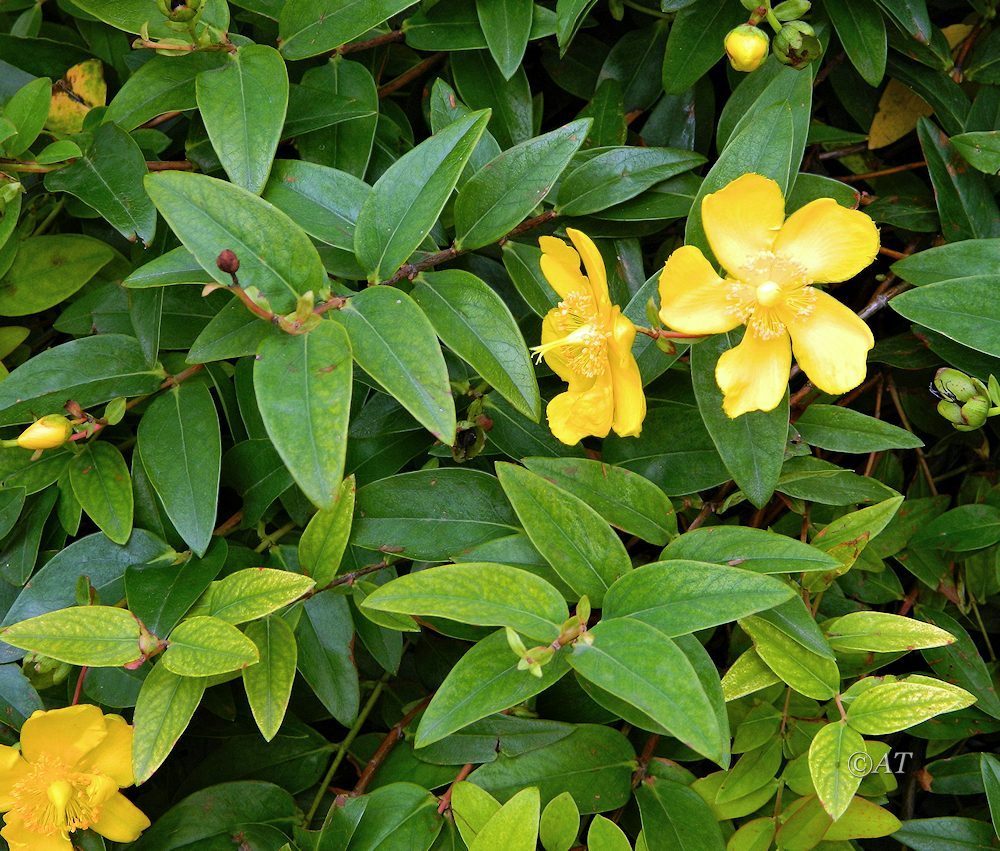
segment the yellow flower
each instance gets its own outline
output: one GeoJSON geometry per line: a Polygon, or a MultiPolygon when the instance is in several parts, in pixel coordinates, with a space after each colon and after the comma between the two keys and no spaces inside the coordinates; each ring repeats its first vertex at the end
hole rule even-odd
{"type": "Polygon", "coordinates": [[[714,255],[729,274],[723,280],[697,247],[685,246],[672,253],[660,274],[661,320],[675,331],[696,335],[723,333],[744,324],[748,327],[741,343],[720,357],[715,378],[724,395],[724,411],[732,418],[753,410],[772,411],[783,399],[789,377],[792,349],[799,364],[814,385],[828,394],[843,394],[865,380],[867,354],[875,342],[865,321],[831,296],[809,284],[846,281],[873,262],[879,247],[879,234],[870,216],[842,207],[830,198],[815,199],[785,219],[784,200],[776,182],[757,174],[746,174],[702,199],[702,224],[714,255]]]}
{"type": "Polygon", "coordinates": [[[733,68],[741,72],[751,72],[757,69],[767,57],[769,46],[769,39],[766,33],[754,26],[745,24],[736,27],[729,32],[724,40],[724,47],[733,68]]]}
{"type": "Polygon", "coordinates": [[[560,239],[546,236],[538,240],[543,253],[540,264],[543,274],[562,300],[543,320],[541,344],[533,349],[568,386],[568,390],[553,398],[546,408],[551,432],[564,444],[574,445],[587,435],[606,436],[612,428],[621,436],[638,436],[647,410],[639,370],[631,351],[636,332],[635,327],[610,300],[604,264],[596,245],[582,232],[569,228],[567,233],[576,250],[560,239]],[[581,272],[581,257],[586,273],[581,272]]]}
{"type": "Polygon", "coordinates": [[[0,833],[13,851],[73,851],[69,834],[78,829],[90,829],[115,842],[133,842],[151,822],[118,789],[134,784],[131,755],[133,728],[117,715],[105,715],[94,705],[77,705],[55,710],[34,712],[22,727],[20,749],[0,745],[0,811],[4,812],[5,825],[0,833]]]}
{"type": "Polygon", "coordinates": [[[34,450],[42,450],[56,448],[62,446],[72,434],[72,426],[66,418],[59,415],[50,415],[41,418],[32,424],[21,433],[16,440],[18,447],[34,450]]]}

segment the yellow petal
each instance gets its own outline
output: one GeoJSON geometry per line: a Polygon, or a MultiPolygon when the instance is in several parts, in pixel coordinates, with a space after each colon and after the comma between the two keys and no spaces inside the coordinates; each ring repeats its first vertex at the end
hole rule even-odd
{"type": "Polygon", "coordinates": [[[150,826],[150,821],[143,813],[122,794],[117,793],[102,804],[98,821],[91,826],[95,831],[106,838],[116,842],[131,842],[138,838],[141,832],[150,826]]]}
{"type": "MultiPolygon", "coordinates": [[[[555,347],[544,352],[543,357],[547,365],[564,381],[570,382],[577,376],[561,353],[561,347],[555,347]]],[[[554,317],[558,314],[558,310],[551,310],[544,318],[542,323],[541,342],[543,346],[559,338],[563,335],[556,326],[554,317]]]]}
{"type": "Polygon", "coordinates": [[[614,413],[612,427],[620,437],[639,436],[646,413],[646,404],[640,372],[631,350],[636,334],[635,326],[625,317],[621,315],[617,305],[614,309],[612,335],[609,341],[609,366],[611,371],[614,400],[614,413]]]}
{"type": "Polygon", "coordinates": [[[564,298],[571,292],[590,292],[590,287],[580,268],[580,256],[572,247],[562,240],[551,236],[541,236],[539,240],[539,245],[543,253],[540,262],[540,267],[544,276],[560,298],[564,298]]]}
{"type": "Polygon", "coordinates": [[[816,387],[829,394],[845,393],[862,383],[867,373],[867,353],[874,345],[874,338],[866,323],[848,308],[825,292],[814,290],[816,299],[808,316],[792,315],[782,317],[792,338],[795,357],[799,365],[816,387]]]}
{"type": "Polygon", "coordinates": [[[716,380],[724,395],[723,406],[725,412],[731,419],[754,410],[771,411],[782,401],[787,388],[791,363],[791,353],[788,335],[783,333],[767,338],[762,337],[749,325],[741,343],[721,355],[716,367],[716,380]]]}
{"type": "Polygon", "coordinates": [[[78,767],[81,772],[106,775],[114,780],[118,787],[126,787],[135,784],[131,754],[133,729],[122,717],[115,715],[106,715],[105,719],[107,735],[99,744],[79,761],[78,767]]]}
{"type": "Polygon", "coordinates": [[[583,262],[592,290],[597,305],[609,304],[609,296],[605,265],[599,250],[593,241],[584,232],[571,228],[567,228],[566,232],[576,248],[583,262]]]}
{"type": "Polygon", "coordinates": [[[4,815],[5,826],[0,833],[7,842],[11,851],[73,851],[72,843],[67,837],[58,832],[50,834],[38,833],[28,830],[20,816],[11,812],[4,815]]]}
{"type": "Polygon", "coordinates": [[[14,805],[10,795],[14,786],[30,773],[30,768],[16,748],[0,745],[0,811],[6,811],[14,805]]]}
{"type": "Polygon", "coordinates": [[[779,232],[774,247],[775,252],[784,255],[805,268],[809,283],[823,283],[844,281],[855,276],[873,261],[879,249],[879,233],[872,219],[865,213],[843,207],[831,198],[821,198],[810,202],[790,216],[779,232]]]}
{"type": "Polygon", "coordinates": [[[29,763],[37,762],[42,756],[49,755],[71,766],[103,741],[107,733],[104,716],[96,706],[84,704],[46,711],[42,710],[34,712],[21,729],[21,750],[24,757],[29,763]]]}
{"type": "Polygon", "coordinates": [[[567,445],[576,445],[582,438],[592,435],[604,438],[610,430],[614,419],[615,407],[614,392],[610,369],[593,379],[575,382],[578,386],[571,385],[569,389],[553,398],[547,406],[547,416],[550,429],[556,438],[567,445]]]}
{"type": "Polygon", "coordinates": [[[693,246],[683,246],[673,252],[667,260],[659,278],[659,292],[661,303],[659,315],[662,322],[669,327],[682,333],[693,334],[708,334],[721,333],[732,329],[741,324],[741,320],[731,308],[732,304],[727,298],[731,286],[718,275],[699,249],[693,246]]]}
{"type": "Polygon", "coordinates": [[[705,196],[702,201],[702,224],[712,251],[718,261],[732,276],[737,277],[740,268],[756,255],[771,248],[784,219],[784,200],[777,182],[758,174],[750,173],[735,179],[718,191],[705,196]]]}

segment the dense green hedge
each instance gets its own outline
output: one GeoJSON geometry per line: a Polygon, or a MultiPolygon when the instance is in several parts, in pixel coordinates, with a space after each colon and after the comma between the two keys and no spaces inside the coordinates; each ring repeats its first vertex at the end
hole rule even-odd
{"type": "Polygon", "coordinates": [[[1000,699],[996,690],[1000,528],[992,416],[1000,411],[1000,40],[995,0],[746,0],[0,0],[0,681],[0,802],[10,849],[523,851],[721,851],[996,848],[1000,812],[1000,699]]]}

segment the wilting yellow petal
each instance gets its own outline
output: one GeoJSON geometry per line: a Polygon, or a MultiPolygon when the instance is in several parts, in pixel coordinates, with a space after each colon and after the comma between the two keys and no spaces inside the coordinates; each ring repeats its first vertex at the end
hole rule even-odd
{"type": "Polygon", "coordinates": [[[612,378],[614,401],[614,413],[612,427],[620,437],[639,436],[646,413],[646,404],[640,372],[632,352],[632,347],[636,334],[635,326],[626,318],[620,315],[619,307],[614,307],[612,335],[609,341],[609,362],[612,378]]]}
{"type": "Polygon", "coordinates": [[[847,307],[825,292],[815,290],[816,298],[811,311],[805,317],[782,310],[782,318],[792,338],[795,357],[799,365],[816,387],[829,394],[845,393],[862,383],[867,373],[867,353],[874,345],[874,338],[866,323],[847,307]]]}
{"type": "Polygon", "coordinates": [[[15,785],[23,779],[30,771],[29,767],[17,749],[8,746],[0,745],[0,811],[7,811],[13,804],[11,797],[11,791],[15,785]]]}
{"type": "Polygon", "coordinates": [[[91,826],[95,831],[106,838],[116,842],[131,842],[138,838],[141,832],[151,825],[149,819],[122,794],[116,793],[101,805],[99,819],[91,826]]]}
{"type": "Polygon", "coordinates": [[[771,248],[784,219],[784,201],[781,190],[776,182],[758,174],[750,173],[733,180],[717,192],[706,195],[702,201],[702,224],[713,254],[730,275],[737,276],[740,268],[756,255],[771,248]]]}
{"type": "Polygon", "coordinates": [[[774,252],[783,254],[804,268],[809,283],[843,282],[856,275],[874,260],[879,248],[879,233],[872,219],[865,213],[843,207],[831,198],[821,198],[810,202],[790,216],[781,229],[774,244],[774,252]]]}
{"type": "Polygon", "coordinates": [[[28,830],[22,818],[14,813],[8,813],[4,815],[5,826],[0,832],[12,851],[74,851],[71,841],[60,833],[44,834],[28,830]]]}
{"type": "Polygon", "coordinates": [[[78,762],[78,768],[81,772],[108,775],[120,787],[126,787],[134,784],[131,753],[133,734],[133,729],[122,717],[115,715],[106,715],[105,719],[107,735],[99,744],[78,762]]]}
{"type": "Polygon", "coordinates": [[[61,134],[72,134],[80,131],[87,113],[95,106],[102,106],[106,103],[107,87],[104,77],[102,63],[97,59],[90,59],[69,68],[64,78],[54,85],[46,125],[48,129],[61,134]]]}
{"type": "Polygon", "coordinates": [[[661,303],[659,315],[662,322],[674,330],[688,334],[710,334],[726,332],[742,323],[728,298],[731,284],[722,279],[696,246],[684,246],[674,251],[667,260],[659,278],[659,292],[661,303]]]}
{"type": "Polygon", "coordinates": [[[783,333],[767,338],[762,337],[749,326],[740,344],[722,354],[716,366],[716,380],[724,395],[723,406],[725,412],[731,419],[754,410],[771,411],[782,401],[787,388],[791,363],[791,353],[788,335],[783,333]]]}
{"type": "Polygon", "coordinates": [[[86,754],[102,742],[108,732],[100,708],[85,703],[60,709],[45,711],[41,710],[34,712],[24,724],[21,731],[21,750],[24,757],[29,763],[37,762],[41,757],[48,755],[71,767],[86,754]]]}
{"type": "Polygon", "coordinates": [[[566,232],[576,248],[583,262],[595,301],[596,305],[609,304],[609,297],[605,265],[602,257],[596,245],[584,232],[571,228],[567,228],[566,232]]]}
{"type": "Polygon", "coordinates": [[[933,108],[921,97],[896,79],[889,79],[880,99],[877,112],[870,126],[868,144],[869,149],[877,149],[893,143],[914,130],[920,117],[933,115],[933,108]]]}
{"type": "Polygon", "coordinates": [[[609,432],[614,420],[615,405],[613,383],[610,369],[593,379],[582,379],[571,384],[568,390],[554,397],[547,406],[547,416],[550,429],[556,438],[567,445],[574,445],[587,436],[605,437],[609,432]]]}

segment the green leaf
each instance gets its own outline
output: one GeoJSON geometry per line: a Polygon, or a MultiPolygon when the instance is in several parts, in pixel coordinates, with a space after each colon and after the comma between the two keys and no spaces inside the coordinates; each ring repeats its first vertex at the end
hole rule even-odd
{"type": "Polygon", "coordinates": [[[499,481],[533,544],[566,583],[581,596],[586,595],[595,607],[600,607],[606,591],[616,579],[631,570],[631,562],[621,541],[598,514],[584,502],[524,468],[511,464],[496,464],[499,481]]]}
{"type": "Polygon", "coordinates": [[[456,426],[455,407],[445,363],[433,326],[410,296],[391,287],[371,287],[352,297],[344,308],[336,312],[334,318],[347,329],[354,357],[358,364],[440,441],[450,446],[453,442],[456,426]]]}
{"type": "Polygon", "coordinates": [[[221,580],[213,584],[208,601],[208,614],[231,624],[239,624],[266,616],[295,601],[314,587],[314,582],[309,577],[279,569],[254,567],[232,572],[221,580]]]}
{"type": "Polygon", "coordinates": [[[510,310],[499,295],[479,278],[460,269],[421,274],[411,295],[427,316],[441,340],[453,351],[469,363],[487,382],[524,415],[537,422],[541,414],[541,404],[534,370],[524,339],[510,310]]]}
{"type": "Polygon", "coordinates": [[[461,622],[484,626],[506,626],[540,642],[550,642],[559,637],[561,626],[570,617],[565,602],[557,590],[545,580],[523,570],[501,564],[464,563],[429,568],[400,577],[378,588],[365,599],[361,607],[412,615],[437,616],[461,622]]]}
{"type": "Polygon", "coordinates": [[[616,823],[605,817],[598,815],[591,821],[587,836],[588,847],[605,851],[631,851],[631,846],[626,835],[616,823]]]}
{"type": "Polygon", "coordinates": [[[807,444],[835,452],[865,453],[882,451],[895,448],[910,449],[922,446],[923,442],[909,431],[843,406],[812,404],[793,424],[807,444]]]}
{"type": "Polygon", "coordinates": [[[241,669],[258,662],[259,656],[255,644],[234,626],[218,618],[207,616],[196,616],[181,622],[169,635],[167,648],[162,655],[161,664],[174,673],[181,676],[211,676],[241,669]]]}
{"type": "Polygon", "coordinates": [[[60,303],[78,291],[112,260],[114,253],[110,246],[91,237],[73,234],[30,237],[22,242],[8,270],[0,278],[0,316],[24,316],[39,312],[60,303]]]}
{"type": "Polygon", "coordinates": [[[133,497],[132,484],[128,468],[118,448],[105,441],[89,441],[79,454],[74,457],[68,468],[73,492],[85,512],[110,539],[119,544],[125,544],[132,533],[133,519],[133,497]]]}
{"type": "Polygon", "coordinates": [[[205,690],[205,681],[199,678],[179,676],[171,672],[163,664],[155,664],[140,688],[133,721],[132,761],[137,785],[148,780],[171,752],[190,721],[201,700],[205,690]]]}
{"type": "Polygon", "coordinates": [[[565,54],[578,29],[583,23],[587,14],[595,4],[597,0],[558,0],[556,8],[557,20],[556,34],[561,57],[565,54]]]}
{"type": "Polygon", "coordinates": [[[928,166],[928,170],[934,190],[944,237],[949,242],[974,238],[987,238],[1000,236],[1000,211],[984,175],[970,169],[945,134],[928,119],[921,117],[917,124],[917,132],[928,166]]]}
{"type": "Polygon", "coordinates": [[[279,17],[279,37],[281,52],[289,60],[302,59],[331,51],[377,26],[392,16],[414,4],[413,0],[316,0],[288,0],[282,8],[279,17]]]}
{"type": "Polygon", "coordinates": [[[955,637],[936,626],[916,620],[887,613],[871,611],[856,611],[837,618],[825,625],[824,630],[834,650],[885,652],[892,652],[937,647],[954,643],[955,637]]]}
{"type": "Polygon", "coordinates": [[[5,538],[11,531],[17,522],[25,503],[26,497],[26,489],[20,486],[0,488],[0,539],[5,538]]]}
{"type": "Polygon", "coordinates": [[[251,193],[232,184],[202,175],[179,172],[161,172],[145,177],[146,189],[160,213],[201,266],[219,283],[226,287],[232,284],[232,278],[217,268],[216,261],[220,252],[227,249],[235,253],[240,262],[239,283],[244,288],[256,287],[267,297],[273,310],[283,313],[294,309],[298,296],[310,291],[317,295],[326,285],[326,274],[316,249],[306,234],[283,213],[251,193]]]}
{"type": "Polygon", "coordinates": [[[531,31],[534,7],[532,0],[487,0],[476,5],[479,21],[491,53],[506,80],[510,79],[521,63],[531,31]]]}
{"type": "Polygon", "coordinates": [[[909,544],[911,548],[928,548],[945,550],[951,552],[962,552],[979,549],[990,546],[1000,541],[1000,510],[991,505],[979,504],[967,504],[950,510],[932,520],[911,538],[909,544]]]}
{"type": "Polygon", "coordinates": [[[627,739],[615,729],[593,724],[580,724],[572,734],[548,746],[510,757],[502,754],[494,761],[480,767],[470,775],[469,780],[489,792],[500,801],[506,801],[523,788],[534,785],[538,786],[543,806],[565,790],[571,794],[581,813],[607,812],[625,804],[630,797],[630,778],[635,765],[633,749],[627,739]]]}
{"type": "Polygon", "coordinates": [[[542,692],[561,678],[569,669],[567,652],[559,652],[541,669],[542,677],[536,677],[518,668],[519,659],[511,650],[504,630],[499,630],[478,642],[452,667],[421,717],[414,742],[417,749],[430,745],[479,720],[517,705],[542,692]]]}
{"type": "Polygon", "coordinates": [[[43,491],[27,500],[23,515],[12,531],[0,543],[0,575],[9,583],[17,587],[25,585],[34,569],[49,516],[56,501],[57,492],[53,489],[43,491]]]}
{"type": "Polygon", "coordinates": [[[466,845],[470,845],[491,817],[501,809],[500,804],[488,793],[468,781],[462,781],[455,784],[452,789],[451,808],[455,823],[466,845]]]}
{"type": "Polygon", "coordinates": [[[270,438],[292,476],[308,498],[320,508],[330,508],[334,503],[343,477],[352,387],[352,362],[350,341],[343,327],[332,321],[322,321],[310,332],[297,335],[282,334],[266,338],[261,345],[254,363],[254,387],[260,413],[270,438]]]}
{"type": "Polygon", "coordinates": [[[818,700],[829,700],[839,690],[840,674],[835,661],[809,648],[773,624],[758,617],[752,616],[741,621],[740,625],[749,635],[759,656],[770,669],[787,684],[800,693],[818,700]]]}
{"type": "Polygon", "coordinates": [[[156,211],[141,182],[147,173],[145,157],[139,147],[129,134],[115,125],[106,123],[97,128],[91,148],[67,167],[50,173],[45,177],[45,187],[51,191],[64,191],[75,196],[102,215],[118,232],[131,241],[140,240],[147,246],[153,241],[156,225],[156,211]]]}
{"type": "MultiPolygon", "coordinates": [[[[110,3],[105,0],[76,0],[74,6],[92,15],[99,20],[130,33],[139,34],[148,31],[152,37],[161,38],[176,34],[157,7],[155,0],[114,0],[110,3]]],[[[229,20],[228,6],[220,0],[206,0],[200,17],[202,22],[207,23],[224,31],[228,30],[229,20]]]]}
{"type": "Polygon", "coordinates": [[[600,151],[570,171],[560,182],[557,209],[560,215],[575,216],[590,214],[603,210],[634,197],[652,186],[704,163],[705,159],[701,154],[681,149],[646,147],[621,147],[600,151]]]}
{"type": "Polygon", "coordinates": [[[275,737],[284,719],[294,679],[297,659],[297,646],[294,632],[281,617],[273,616],[250,624],[246,631],[247,637],[254,642],[259,654],[259,662],[242,669],[242,677],[248,701],[255,720],[265,740],[269,742],[275,737]]]}
{"type": "Polygon", "coordinates": [[[723,43],[726,33],[736,25],[745,22],[744,11],[734,4],[712,0],[698,0],[683,9],[677,14],[668,36],[662,69],[663,90],[669,94],[679,94],[688,89],[712,67],[724,53],[723,43]]]}
{"type": "Polygon", "coordinates": [[[579,674],[599,687],[634,706],[666,729],[684,744],[713,761],[723,764],[728,757],[720,748],[721,732],[712,706],[689,659],[667,635],[647,623],[627,617],[606,617],[588,632],[592,640],[576,641],[569,663],[579,674]]]}
{"type": "Polygon", "coordinates": [[[738,343],[735,331],[716,335],[694,346],[691,351],[692,381],[702,418],[718,452],[737,485],[756,507],[763,507],[771,497],[781,474],[788,424],[788,396],[771,412],[754,411],[731,420],[722,409],[722,394],[715,379],[716,364],[722,353],[738,343]]]}
{"type": "Polygon", "coordinates": [[[516,70],[510,80],[505,78],[488,52],[484,50],[468,50],[452,54],[450,58],[451,69],[455,85],[464,102],[473,109],[490,110],[489,129],[503,150],[530,139],[534,135],[533,110],[530,86],[523,67],[516,70]]]}
{"type": "Polygon", "coordinates": [[[850,61],[869,85],[878,87],[884,75],[887,56],[887,43],[885,23],[878,6],[866,0],[842,0],[842,2],[832,3],[826,7],[832,23],[850,61]]]}
{"type": "Polygon", "coordinates": [[[949,243],[919,252],[894,263],[891,268],[894,273],[905,281],[918,286],[954,279],[956,270],[960,270],[963,277],[975,278],[993,273],[1000,262],[1000,239],[973,239],[949,243]]]}
{"type": "Polygon", "coordinates": [[[849,703],[846,722],[855,730],[864,735],[882,735],[906,729],[937,715],[965,708],[975,703],[975,697],[963,689],[924,677],[912,677],[907,680],[877,684],[866,690],[849,703]]]}
{"type": "Polygon", "coordinates": [[[808,760],[810,775],[818,797],[824,808],[832,819],[838,820],[847,809],[863,778],[863,772],[857,771],[856,756],[867,752],[862,736],[842,720],[826,724],[813,739],[808,752],[808,760]]]}
{"type": "Polygon", "coordinates": [[[933,818],[911,819],[904,822],[893,834],[893,840],[899,842],[905,847],[919,851],[965,851],[971,849],[977,850],[995,848],[995,829],[988,823],[965,817],[951,816],[933,818]]]}
{"type": "MultiPolygon", "coordinates": [[[[478,248],[500,239],[530,214],[547,195],[585,139],[592,122],[587,118],[567,124],[546,134],[527,140],[501,153],[480,168],[462,187],[455,204],[456,248],[478,248]]],[[[509,0],[492,0],[497,6],[509,0]]]]}
{"type": "Polygon", "coordinates": [[[23,673],[20,666],[11,664],[0,666],[0,707],[8,719],[11,727],[16,730],[20,730],[21,726],[34,712],[43,710],[44,706],[40,697],[35,689],[23,673]]]}
{"type": "Polygon", "coordinates": [[[0,630],[0,637],[11,646],[35,652],[72,665],[84,665],[92,667],[118,667],[134,661],[141,656],[139,645],[140,627],[135,617],[126,610],[110,606],[79,606],[59,610],[21,621],[0,630]]]}
{"type": "Polygon", "coordinates": [[[930,284],[900,294],[890,302],[895,311],[910,320],[940,333],[964,345],[995,357],[1000,356],[1000,313],[990,295],[996,288],[998,278],[995,273],[981,276],[957,278],[930,284]]]}
{"type": "Polygon", "coordinates": [[[24,85],[5,102],[2,116],[15,127],[17,132],[0,143],[0,148],[7,157],[16,158],[30,148],[41,132],[48,116],[51,97],[51,80],[46,77],[40,77],[24,85]]]}
{"type": "Polygon", "coordinates": [[[732,526],[715,526],[696,529],[685,533],[668,545],[661,554],[662,559],[683,559],[727,565],[766,574],[810,572],[835,568],[839,563],[835,558],[814,547],[783,535],[761,529],[732,526]]]}
{"type": "Polygon", "coordinates": [[[227,53],[219,51],[194,51],[168,56],[154,55],[129,77],[115,95],[104,114],[104,122],[118,125],[122,130],[130,131],[158,116],[169,112],[193,109],[197,106],[195,82],[199,73],[217,68],[227,61],[227,53]]]}
{"type": "Polygon", "coordinates": [[[203,556],[210,542],[216,519],[221,462],[221,440],[218,416],[209,389],[202,383],[186,383],[159,396],[147,409],[138,427],[137,444],[144,468],[171,521],[181,536],[197,555],[203,556]]]}
{"type": "Polygon", "coordinates": [[[326,709],[342,724],[349,727],[357,715],[359,707],[359,691],[358,674],[353,662],[353,643],[354,633],[350,610],[344,597],[327,590],[310,598],[304,603],[296,632],[298,643],[298,669],[309,686],[326,709]]]}
{"type": "Polygon", "coordinates": [[[987,174],[995,174],[1000,173],[1000,131],[990,131],[965,133],[951,137],[951,143],[973,167],[987,174]]]}
{"type": "Polygon", "coordinates": [[[622,576],[608,591],[604,599],[603,614],[605,618],[627,617],[642,621],[671,637],[687,634],[741,618],[783,603],[795,596],[793,589],[784,582],[748,570],[693,561],[671,560],[643,566],[622,576]]]}
{"type": "Polygon", "coordinates": [[[506,240],[502,247],[503,263],[518,293],[535,314],[542,317],[558,304],[559,298],[542,274],[539,265],[541,250],[535,246],[506,240]]]}
{"type": "MultiPolygon", "coordinates": [[[[721,851],[725,846],[720,828],[715,816],[700,795],[688,786],[660,776],[650,775],[635,789],[635,798],[639,806],[644,837],[661,837],[666,846],[681,851],[721,851]]],[[[740,851],[734,847],[731,851],[740,851]]]]}
{"type": "Polygon", "coordinates": [[[987,798],[994,829],[1000,838],[1000,796],[1000,760],[991,754],[984,753],[980,755],[981,761],[981,775],[987,798]]]}
{"type": "Polygon", "coordinates": [[[530,787],[522,790],[509,799],[483,826],[469,847],[469,851],[535,851],[538,834],[539,814],[539,792],[537,788],[530,787]]]}
{"type": "Polygon", "coordinates": [[[455,187],[457,180],[486,127],[488,112],[480,111],[455,121],[402,156],[386,170],[373,187],[359,214],[355,234],[355,252],[372,283],[390,276],[405,263],[430,232],[455,187]]]}
{"type": "Polygon", "coordinates": [[[677,521],[673,506],[660,488],[647,479],[627,469],[588,459],[537,457],[527,457],[522,460],[526,467],[566,491],[583,500],[613,526],[653,544],[664,544],[677,533],[677,521]]]}
{"type": "Polygon", "coordinates": [[[298,560],[304,574],[313,577],[317,587],[321,589],[331,581],[339,572],[350,535],[355,502],[356,485],[353,475],[345,480],[338,489],[334,503],[330,508],[318,511],[310,520],[300,539],[298,547],[298,560]]]}
{"type": "Polygon", "coordinates": [[[246,44],[228,56],[228,62],[217,69],[205,71],[198,75],[196,86],[197,105],[209,137],[225,172],[233,183],[255,194],[259,194],[266,183],[281,134],[288,102],[288,84],[285,63],[275,49],[265,45],[246,44]]]}
{"type": "Polygon", "coordinates": [[[551,800],[542,812],[539,827],[539,839],[545,851],[569,851],[575,842],[580,828],[580,815],[573,797],[568,793],[562,793],[551,800]]]}

